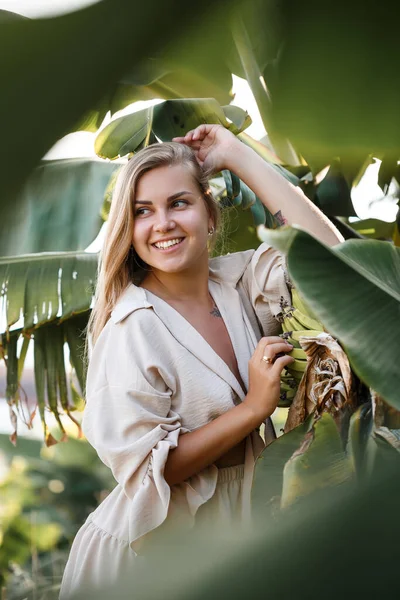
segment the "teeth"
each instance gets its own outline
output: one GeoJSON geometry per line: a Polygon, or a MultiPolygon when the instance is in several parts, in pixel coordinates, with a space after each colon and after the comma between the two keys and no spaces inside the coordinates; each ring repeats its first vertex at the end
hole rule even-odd
{"type": "Polygon", "coordinates": [[[177,238],[175,239],[163,242],[155,243],[154,245],[158,248],[166,249],[166,248],[170,247],[179,243],[183,238],[177,238]]]}

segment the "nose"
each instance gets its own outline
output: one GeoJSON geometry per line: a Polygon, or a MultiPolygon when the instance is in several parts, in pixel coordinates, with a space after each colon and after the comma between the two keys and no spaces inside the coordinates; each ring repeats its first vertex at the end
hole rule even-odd
{"type": "Polygon", "coordinates": [[[160,232],[166,232],[171,230],[175,228],[176,225],[174,220],[170,218],[170,215],[165,211],[159,211],[157,222],[154,227],[155,231],[160,232]]]}

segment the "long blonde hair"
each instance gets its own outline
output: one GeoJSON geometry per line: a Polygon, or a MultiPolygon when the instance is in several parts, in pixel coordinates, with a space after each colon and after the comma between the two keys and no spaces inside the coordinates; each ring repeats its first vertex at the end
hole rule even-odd
{"type": "Polygon", "coordinates": [[[145,173],[155,168],[168,165],[183,164],[188,166],[198,184],[214,224],[215,233],[209,244],[212,248],[220,222],[220,209],[210,191],[207,174],[200,167],[193,152],[189,147],[178,143],[168,142],[153,144],[141,150],[124,165],[118,175],[113,195],[104,243],[100,256],[94,306],[92,310],[88,325],[88,333],[91,337],[91,342],[93,346],[107,322],[118,299],[130,282],[138,283],[146,267],[138,257],[132,246],[132,237],[134,222],[134,200],[138,181],[145,173]]]}

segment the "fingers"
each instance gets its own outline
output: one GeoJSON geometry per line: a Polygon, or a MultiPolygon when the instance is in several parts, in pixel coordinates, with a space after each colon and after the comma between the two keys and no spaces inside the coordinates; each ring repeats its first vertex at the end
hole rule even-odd
{"type": "Polygon", "coordinates": [[[267,356],[273,360],[275,359],[277,354],[282,353],[286,353],[292,350],[292,346],[290,346],[285,342],[280,341],[282,342],[280,343],[276,343],[268,345],[266,347],[264,350],[263,355],[267,356]]]}
{"type": "Polygon", "coordinates": [[[282,338],[278,336],[271,336],[267,337],[263,337],[259,342],[253,355],[260,358],[265,354],[269,357],[268,347],[275,344],[283,345],[285,349],[284,351],[288,351],[294,347],[290,344],[282,340],[282,338]]]}
{"type": "Polygon", "coordinates": [[[296,359],[286,354],[285,355],[278,358],[277,358],[273,364],[273,369],[276,373],[279,376],[284,367],[292,363],[296,359]]]}
{"type": "Polygon", "coordinates": [[[189,131],[182,137],[174,137],[171,141],[188,144],[197,140],[199,141],[205,138],[211,130],[216,125],[202,124],[194,129],[189,131]]]}

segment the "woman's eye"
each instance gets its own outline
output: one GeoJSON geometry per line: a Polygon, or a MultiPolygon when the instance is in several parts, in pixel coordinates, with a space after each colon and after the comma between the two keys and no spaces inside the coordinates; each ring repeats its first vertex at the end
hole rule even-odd
{"type": "Polygon", "coordinates": [[[179,204],[184,206],[189,204],[188,203],[186,200],[177,200],[172,203],[173,208],[174,207],[177,206],[179,209],[179,204]]]}
{"type": "Polygon", "coordinates": [[[146,208],[140,208],[135,211],[135,216],[140,216],[144,214],[145,214],[147,213],[145,212],[150,210],[146,208]]]}

